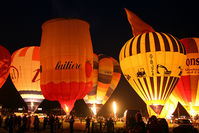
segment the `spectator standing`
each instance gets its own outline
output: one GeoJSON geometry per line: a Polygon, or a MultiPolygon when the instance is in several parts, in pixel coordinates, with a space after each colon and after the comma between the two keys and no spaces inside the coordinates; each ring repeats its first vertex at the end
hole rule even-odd
{"type": "Polygon", "coordinates": [[[48,121],[47,117],[44,117],[43,128],[45,131],[46,127],[48,121]]]}
{"type": "Polygon", "coordinates": [[[89,116],[86,118],[86,129],[87,133],[90,133],[90,122],[91,120],[89,116]]]}
{"type": "Polygon", "coordinates": [[[23,131],[25,132],[26,130],[27,123],[27,119],[26,115],[24,115],[22,121],[23,121],[22,130],[23,131]]]}
{"type": "Polygon", "coordinates": [[[2,127],[2,123],[3,119],[2,120],[2,115],[0,115],[0,129],[2,127]]]}
{"type": "Polygon", "coordinates": [[[27,131],[30,131],[31,120],[31,116],[29,115],[28,114],[27,121],[27,131]]]}
{"type": "Polygon", "coordinates": [[[129,123],[128,121],[127,127],[129,130],[129,132],[132,132],[133,127],[134,127],[136,122],[135,118],[131,113],[129,117],[129,123]]]}
{"type": "Polygon", "coordinates": [[[50,128],[51,133],[54,133],[54,122],[55,120],[53,115],[51,114],[49,118],[50,128]]]}
{"type": "Polygon", "coordinates": [[[34,128],[34,122],[35,116],[33,115],[31,115],[30,120],[30,128],[34,128]]]}
{"type": "Polygon", "coordinates": [[[165,118],[161,118],[159,119],[158,120],[158,121],[161,127],[162,133],[169,133],[169,129],[168,124],[165,118]]]}
{"type": "Polygon", "coordinates": [[[161,125],[159,124],[156,116],[155,115],[151,116],[151,117],[148,122],[146,126],[147,133],[162,133],[161,129],[161,125]]]}
{"type": "Polygon", "coordinates": [[[14,130],[15,129],[18,123],[18,120],[16,114],[14,114],[13,120],[14,118],[13,123],[14,121],[13,125],[14,130]]]}
{"type": "Polygon", "coordinates": [[[146,133],[145,123],[143,121],[141,113],[137,112],[139,113],[136,113],[135,117],[136,121],[136,123],[134,127],[133,128],[132,132],[135,133],[146,133]]]}
{"type": "Polygon", "coordinates": [[[110,117],[107,124],[107,132],[110,133],[114,133],[114,122],[112,118],[110,117]]]}
{"type": "Polygon", "coordinates": [[[13,133],[13,125],[14,121],[13,116],[11,113],[10,115],[8,124],[9,128],[9,133],[13,133]]]}
{"type": "Polygon", "coordinates": [[[70,122],[70,133],[73,133],[74,129],[73,130],[74,118],[72,115],[69,122],[70,122]]]}
{"type": "Polygon", "coordinates": [[[92,119],[92,124],[91,129],[91,133],[94,133],[95,131],[95,121],[96,120],[92,119]]]}
{"type": "Polygon", "coordinates": [[[5,124],[4,128],[7,130],[9,126],[9,115],[7,113],[5,120],[5,124]]]}
{"type": "Polygon", "coordinates": [[[21,127],[21,116],[19,115],[17,119],[18,128],[20,131],[21,127]]]}
{"type": "Polygon", "coordinates": [[[39,119],[37,115],[36,114],[34,121],[34,132],[37,132],[35,133],[39,132],[39,119]]]}

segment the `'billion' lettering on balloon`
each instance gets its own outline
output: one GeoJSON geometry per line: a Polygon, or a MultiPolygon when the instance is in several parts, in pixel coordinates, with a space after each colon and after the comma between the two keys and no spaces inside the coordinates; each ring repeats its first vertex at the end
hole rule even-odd
{"type": "Polygon", "coordinates": [[[74,63],[72,62],[74,61],[65,61],[65,63],[61,63],[61,61],[58,61],[57,66],[56,64],[55,70],[59,70],[70,69],[79,69],[81,65],[82,64],[74,63]]]}

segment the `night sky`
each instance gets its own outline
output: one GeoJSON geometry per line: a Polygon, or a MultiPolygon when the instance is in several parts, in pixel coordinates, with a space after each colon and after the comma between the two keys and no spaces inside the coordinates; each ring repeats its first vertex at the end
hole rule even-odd
{"type": "MultiPolygon", "coordinates": [[[[111,56],[118,60],[120,50],[125,43],[127,41],[132,37],[132,33],[130,25],[128,22],[124,8],[131,10],[133,12],[157,31],[162,32],[169,33],[181,39],[187,37],[199,37],[199,28],[198,9],[197,4],[192,2],[192,0],[186,1],[150,1],[130,0],[100,1],[70,0],[70,2],[66,0],[21,0],[15,1],[9,0],[5,0],[0,2],[0,44],[7,48],[11,54],[16,50],[28,46],[39,46],[42,32],[41,27],[42,23],[50,19],[59,17],[70,18],[79,18],[87,21],[90,25],[90,29],[94,53],[100,54],[101,53],[111,56]]],[[[139,109],[143,112],[146,110],[144,102],[139,97],[124,78],[122,75],[121,80],[112,96],[102,109],[100,113],[111,111],[110,107],[114,99],[119,105],[119,110],[121,114],[126,109],[139,109]]],[[[5,107],[15,108],[23,106],[25,104],[12,83],[9,78],[0,90],[0,103],[5,107]]],[[[82,101],[75,103],[75,109],[82,105],[86,106],[82,101]]],[[[53,102],[44,101],[40,106],[46,106],[53,102]]],[[[54,105],[56,106],[60,104],[54,102],[54,105]]]]}

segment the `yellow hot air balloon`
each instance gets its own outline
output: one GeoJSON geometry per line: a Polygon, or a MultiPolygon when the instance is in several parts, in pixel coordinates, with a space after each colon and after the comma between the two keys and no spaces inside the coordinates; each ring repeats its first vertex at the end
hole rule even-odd
{"type": "Polygon", "coordinates": [[[29,47],[25,47],[20,49],[16,51],[12,54],[12,59],[10,71],[10,75],[11,79],[17,90],[21,96],[27,104],[28,108],[28,111],[33,112],[34,112],[43,100],[44,98],[41,92],[40,85],[40,48],[37,46],[33,46],[29,47]]]}
{"type": "Polygon", "coordinates": [[[153,109],[155,113],[159,115],[168,97],[169,97],[173,90],[181,75],[183,69],[185,65],[186,57],[186,52],[184,47],[182,43],[172,35],[158,32],[145,32],[147,33],[140,34],[132,38],[128,41],[126,43],[122,48],[120,52],[120,65],[123,73],[126,78],[133,88],[138,94],[146,103],[149,106],[153,109]]]}
{"type": "Polygon", "coordinates": [[[107,56],[103,54],[99,54],[99,55],[94,54],[93,61],[94,61],[93,72],[93,87],[91,91],[84,97],[85,102],[88,104],[89,108],[92,108],[94,105],[94,103],[96,107],[96,111],[93,112],[99,113],[98,112],[101,108],[106,102],[109,98],[117,86],[117,85],[119,82],[121,75],[121,70],[118,61],[111,57],[107,56]]]}

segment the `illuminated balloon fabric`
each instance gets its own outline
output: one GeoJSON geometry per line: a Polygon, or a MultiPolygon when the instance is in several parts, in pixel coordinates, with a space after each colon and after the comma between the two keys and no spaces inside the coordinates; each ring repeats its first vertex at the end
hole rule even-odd
{"type": "Polygon", "coordinates": [[[44,98],[41,92],[40,85],[40,58],[39,56],[40,52],[40,48],[37,46],[32,46],[30,47],[25,47],[18,50],[13,53],[12,57],[12,61],[10,71],[10,75],[11,79],[17,90],[21,96],[27,104],[28,108],[29,111],[34,112],[42,101],[43,101],[44,98]]]}
{"type": "Polygon", "coordinates": [[[92,107],[92,104],[96,104],[97,108],[97,113],[102,106],[102,105],[106,103],[106,102],[109,98],[115,89],[117,85],[119,82],[121,75],[121,70],[118,61],[111,57],[107,56],[103,54],[99,54],[99,55],[94,54],[94,58],[93,75],[93,87],[92,89],[87,95],[84,99],[87,104],[92,107]]]}
{"type": "Polygon", "coordinates": [[[179,98],[179,102],[184,106],[191,115],[195,115],[192,113],[199,113],[199,83],[198,85],[199,79],[199,38],[186,38],[181,40],[180,40],[184,45],[187,52],[186,66],[179,81],[174,90],[174,95],[179,98]],[[193,111],[195,112],[192,112],[193,111]]]}
{"type": "Polygon", "coordinates": [[[41,85],[42,93],[47,100],[58,100],[65,112],[70,112],[74,106],[74,102],[81,97],[84,97],[92,88],[92,79],[93,57],[93,52],[91,39],[89,29],[89,24],[83,20],[75,19],[69,19],[60,18],[56,19],[53,19],[46,22],[42,25],[41,51],[40,57],[41,61],[41,85]]]}
{"type": "Polygon", "coordinates": [[[123,73],[126,78],[133,88],[138,94],[146,103],[148,105],[153,109],[156,114],[160,114],[165,102],[173,90],[180,77],[182,70],[185,65],[186,53],[185,49],[182,43],[177,39],[171,35],[163,33],[155,32],[147,32],[142,34],[141,34],[132,38],[128,41],[126,43],[123,47],[120,52],[120,65],[123,73]]]}
{"type": "MultiPolygon", "coordinates": [[[[165,104],[159,116],[161,118],[167,118],[171,117],[171,116],[175,110],[177,106],[178,102],[178,101],[175,96],[171,94],[165,104]]],[[[156,115],[156,114],[152,109],[151,107],[147,106],[148,114],[149,112],[149,117],[153,116],[151,115],[156,115]]]]}
{"type": "Polygon", "coordinates": [[[11,62],[11,55],[9,51],[4,47],[0,45],[0,88],[2,87],[6,80],[9,74],[9,70],[11,62]]]}

